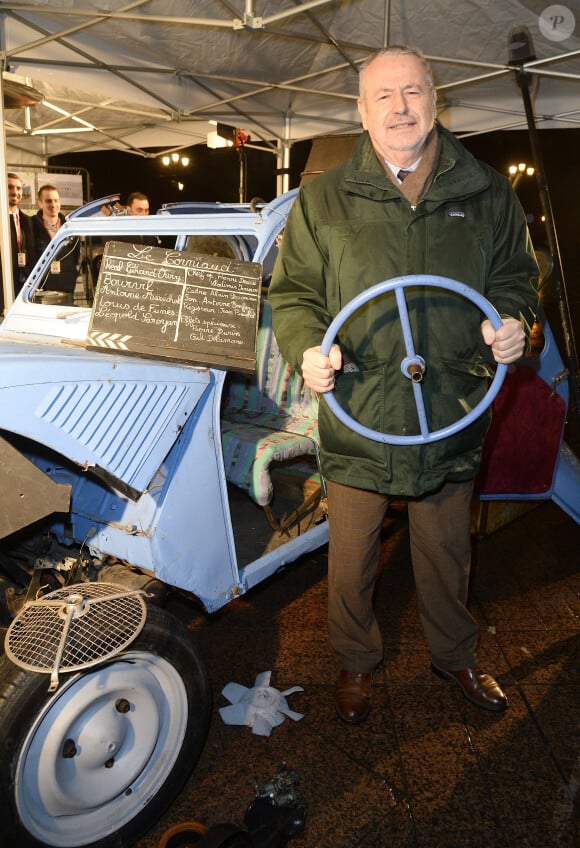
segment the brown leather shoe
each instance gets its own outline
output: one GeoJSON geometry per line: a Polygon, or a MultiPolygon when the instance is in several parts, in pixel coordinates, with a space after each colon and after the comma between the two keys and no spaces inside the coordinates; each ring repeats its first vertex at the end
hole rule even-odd
{"type": "Polygon", "coordinates": [[[372,686],[372,674],[352,672],[342,669],[339,675],[335,690],[335,705],[338,716],[348,724],[361,724],[369,715],[371,708],[370,698],[372,686]]]}
{"type": "Polygon", "coordinates": [[[508,707],[508,699],[495,679],[478,667],[451,671],[442,669],[432,664],[433,671],[441,677],[458,685],[465,697],[472,703],[479,707],[496,712],[502,712],[508,707]]]}

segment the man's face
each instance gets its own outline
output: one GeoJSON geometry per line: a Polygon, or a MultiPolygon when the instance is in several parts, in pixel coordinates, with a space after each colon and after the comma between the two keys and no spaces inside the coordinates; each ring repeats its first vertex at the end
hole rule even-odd
{"type": "Polygon", "coordinates": [[[381,56],[374,60],[367,69],[363,79],[365,96],[357,102],[364,129],[368,131],[375,151],[382,157],[401,167],[409,166],[422,154],[427,137],[434,124],[436,95],[430,86],[422,63],[418,57],[409,54],[381,56]]]}
{"type": "Polygon", "coordinates": [[[8,186],[9,206],[12,208],[18,206],[22,199],[22,184],[19,179],[8,177],[8,186]]]}
{"type": "Polygon", "coordinates": [[[55,190],[45,190],[38,200],[38,205],[47,218],[53,218],[57,217],[60,210],[60,198],[58,192],[55,190]]]}
{"type": "Polygon", "coordinates": [[[129,215],[149,215],[149,204],[148,200],[144,200],[134,199],[127,209],[129,215]]]}

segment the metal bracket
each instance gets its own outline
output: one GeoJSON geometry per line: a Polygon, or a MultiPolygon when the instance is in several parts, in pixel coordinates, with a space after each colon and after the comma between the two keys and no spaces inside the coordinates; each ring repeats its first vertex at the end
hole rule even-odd
{"type": "Polygon", "coordinates": [[[256,17],[246,12],[243,19],[234,19],[233,24],[234,30],[239,30],[245,28],[257,30],[258,29],[263,29],[263,17],[256,17]]]}
{"type": "Polygon", "coordinates": [[[558,374],[552,376],[551,381],[552,386],[554,391],[558,385],[563,382],[567,381],[569,378],[569,368],[563,368],[558,374]]]}

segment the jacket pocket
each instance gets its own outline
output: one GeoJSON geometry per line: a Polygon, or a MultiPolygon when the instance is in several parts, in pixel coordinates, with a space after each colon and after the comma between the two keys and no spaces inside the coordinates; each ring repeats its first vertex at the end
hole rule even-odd
{"type": "MultiPolygon", "coordinates": [[[[338,403],[348,415],[366,427],[381,432],[385,432],[385,376],[386,364],[368,370],[344,371],[337,380],[334,394],[338,403]]],[[[322,394],[319,412],[319,429],[324,451],[349,458],[356,457],[370,459],[384,466],[386,462],[387,453],[384,444],[359,435],[335,416],[324,401],[322,394]]]]}
{"type": "MultiPolygon", "coordinates": [[[[449,359],[443,359],[441,367],[439,390],[433,399],[433,420],[430,427],[431,431],[442,429],[467,415],[483,398],[489,386],[485,369],[472,363],[449,359]]],[[[452,465],[459,470],[464,470],[471,466],[477,468],[482,444],[490,422],[491,414],[489,408],[470,425],[454,435],[434,443],[431,466],[435,467],[443,462],[452,465]]]]}

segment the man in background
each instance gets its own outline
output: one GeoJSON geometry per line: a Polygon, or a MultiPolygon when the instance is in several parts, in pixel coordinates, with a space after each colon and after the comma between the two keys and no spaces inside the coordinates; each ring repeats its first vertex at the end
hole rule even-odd
{"type": "MultiPolygon", "coordinates": [[[[53,186],[48,184],[41,187],[38,192],[38,211],[32,220],[33,225],[35,252],[35,261],[39,258],[66,220],[64,215],[60,211],[61,205],[59,191],[53,186]]],[[[74,291],[78,274],[78,265],[80,249],[78,239],[73,239],[64,243],[60,251],[51,261],[50,272],[43,286],[44,290],[62,292],[66,294],[66,301],[69,306],[74,304],[74,291]]]]}
{"type": "MultiPolygon", "coordinates": [[[[128,215],[135,216],[149,216],[150,206],[148,197],[144,193],[136,191],[130,194],[127,199],[126,209],[128,215]]],[[[154,246],[160,246],[161,242],[160,238],[156,236],[151,236],[135,235],[137,236],[124,237],[117,240],[121,241],[154,246]]]]}
{"type": "Polygon", "coordinates": [[[150,205],[147,195],[141,192],[133,192],[128,197],[126,207],[128,215],[149,215],[150,205]]]}
{"type": "MultiPolygon", "coordinates": [[[[23,186],[21,178],[16,173],[8,173],[7,178],[10,221],[10,234],[11,256],[12,278],[15,296],[20,291],[30,272],[35,261],[34,252],[34,242],[31,218],[20,209],[23,193],[23,186]]],[[[3,311],[3,293],[0,289],[1,308],[0,312],[3,311]]]]}

